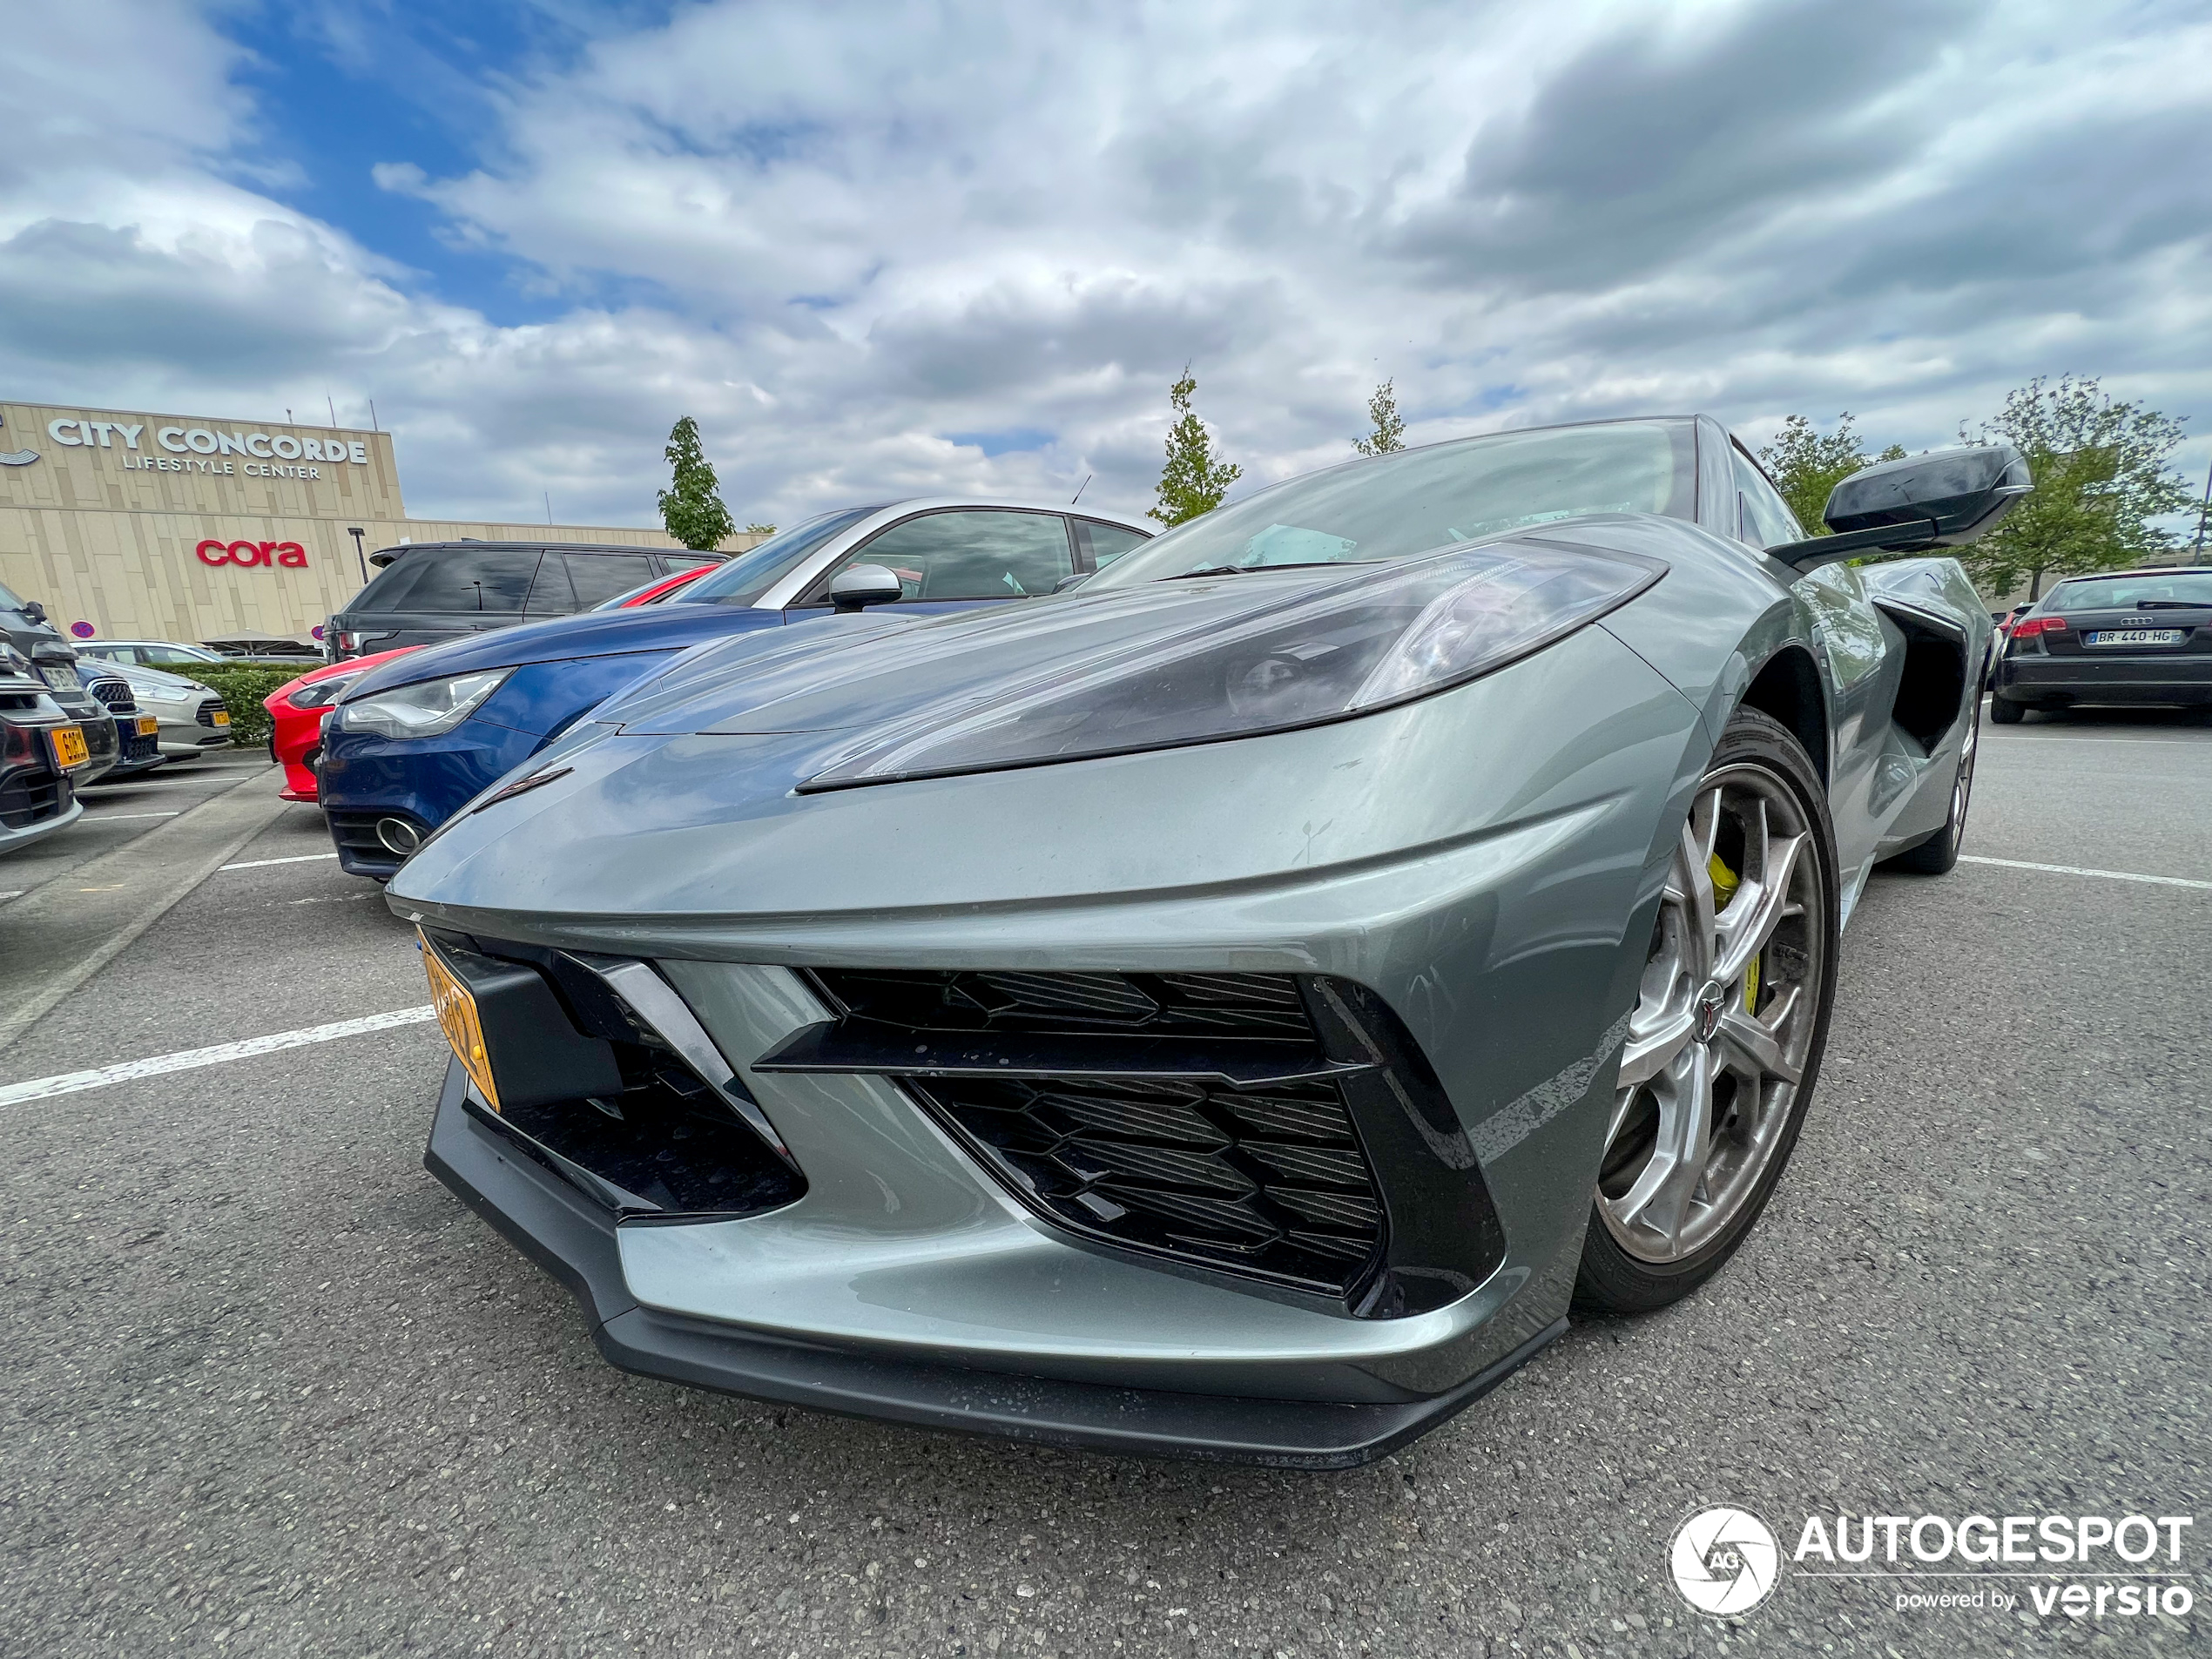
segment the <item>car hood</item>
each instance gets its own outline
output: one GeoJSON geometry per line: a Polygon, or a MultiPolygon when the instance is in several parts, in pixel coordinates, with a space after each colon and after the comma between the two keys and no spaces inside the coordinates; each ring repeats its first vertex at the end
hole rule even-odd
{"type": "Polygon", "coordinates": [[[691,652],[661,676],[600,708],[593,720],[638,735],[726,734],[843,731],[895,718],[903,723],[939,706],[948,712],[1046,674],[1071,676],[1139,647],[1189,635],[1195,643],[1217,629],[1359,572],[1339,567],[1152,583],[1104,593],[1042,597],[976,610],[906,619],[891,609],[799,624],[772,638],[736,641],[691,652]]]}
{"type": "Polygon", "coordinates": [[[137,693],[158,698],[171,699],[191,696],[216,695],[202,683],[140,664],[117,664],[109,662],[105,670],[125,679],[137,693]]]}
{"type": "Polygon", "coordinates": [[[420,649],[373,670],[353,685],[343,702],[404,685],[465,673],[602,656],[678,650],[737,632],[779,626],[782,613],[748,606],[672,604],[625,611],[583,613],[502,629],[420,649]]]}

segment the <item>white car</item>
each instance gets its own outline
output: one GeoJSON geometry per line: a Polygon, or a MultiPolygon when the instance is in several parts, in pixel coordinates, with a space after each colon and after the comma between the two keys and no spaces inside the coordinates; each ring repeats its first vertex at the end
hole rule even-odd
{"type": "Polygon", "coordinates": [[[113,673],[129,682],[140,711],[154,715],[159,722],[158,745],[163,756],[179,758],[230,746],[230,716],[223,697],[205,685],[159,670],[111,658],[113,673]]]}

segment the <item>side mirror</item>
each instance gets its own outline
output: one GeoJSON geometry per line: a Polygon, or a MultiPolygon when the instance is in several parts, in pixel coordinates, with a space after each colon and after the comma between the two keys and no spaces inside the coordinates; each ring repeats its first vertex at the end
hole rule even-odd
{"type": "Polygon", "coordinates": [[[1075,572],[1058,579],[1049,591],[1055,594],[1068,591],[1085,582],[1095,572],[1075,572]]]}
{"type": "Polygon", "coordinates": [[[1993,528],[2033,487],[2026,462],[2013,445],[1999,444],[1951,448],[1867,468],[1845,478],[1832,489],[1823,516],[1832,535],[1769,550],[1771,556],[1804,571],[1873,550],[1903,551],[1969,543],[1993,528]]]}
{"type": "Polygon", "coordinates": [[[855,613],[872,604],[894,604],[902,597],[903,586],[898,574],[880,564],[863,563],[848,567],[833,578],[829,593],[834,610],[839,613],[855,613]]]}
{"type": "Polygon", "coordinates": [[[34,625],[45,624],[49,616],[41,602],[31,600],[24,603],[21,608],[22,613],[34,625]]]}

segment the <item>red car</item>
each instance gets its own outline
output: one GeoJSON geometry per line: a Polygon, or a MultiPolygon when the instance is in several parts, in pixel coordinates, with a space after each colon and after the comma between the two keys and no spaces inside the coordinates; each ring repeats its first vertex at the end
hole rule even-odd
{"type": "MultiPolygon", "coordinates": [[[[284,767],[285,778],[280,796],[286,800],[314,805],[319,800],[315,765],[320,753],[322,725],[333,705],[354,681],[378,664],[421,647],[405,647],[325,665],[289,682],[263,701],[273,722],[270,745],[271,758],[284,767]]],[[[626,608],[656,603],[717,565],[707,564],[673,573],[602,603],[596,610],[626,608]]]]}

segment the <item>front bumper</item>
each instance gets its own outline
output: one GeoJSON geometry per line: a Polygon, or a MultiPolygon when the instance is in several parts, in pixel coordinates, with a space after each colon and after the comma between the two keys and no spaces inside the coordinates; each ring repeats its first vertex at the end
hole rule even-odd
{"type": "Polygon", "coordinates": [[[2000,660],[1991,687],[1995,694],[2015,702],[2058,705],[2202,705],[2212,703],[2212,657],[2175,654],[2128,658],[2100,658],[2085,654],[2063,656],[2009,655],[2000,660]]]}
{"type": "Polygon", "coordinates": [[[449,1065],[426,1154],[426,1168],[482,1217],[570,1289],[590,1319],[593,1343],[610,1363],[642,1375],[751,1398],[909,1425],[1122,1453],[1168,1455],[1321,1469],[1355,1466],[1389,1453],[1481,1397],[1566,1328],[1562,1317],[1448,1391],[1420,1399],[1356,1403],[1225,1397],[986,1372],[898,1354],[786,1339],[644,1307],[628,1290],[613,1217],[468,1111],[466,1079],[457,1062],[449,1065]]]}
{"type": "Polygon", "coordinates": [[[375,826],[385,819],[401,819],[424,839],[467,802],[528,758],[546,741],[539,735],[470,718],[450,732],[428,739],[387,739],[326,726],[314,780],[316,798],[325,811],[342,869],[353,874],[382,880],[395,873],[404,860],[378,840],[375,826]]]}

